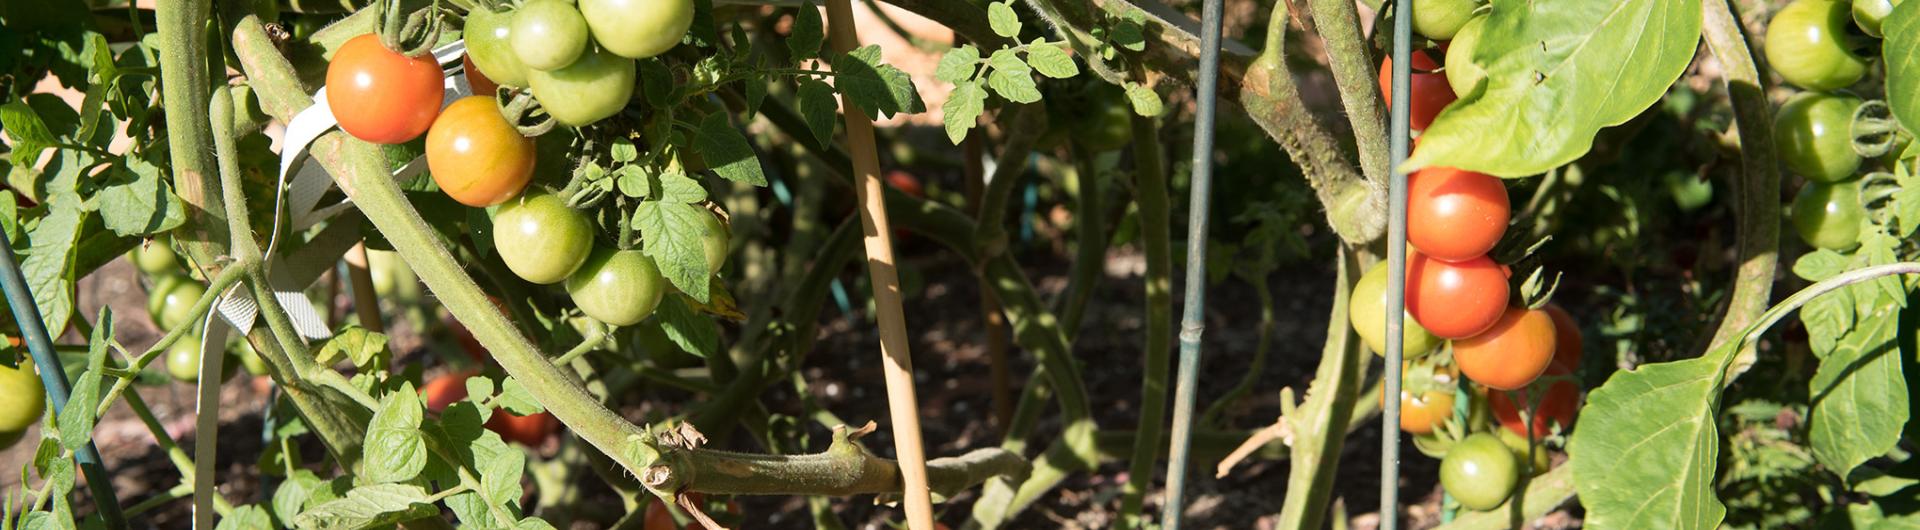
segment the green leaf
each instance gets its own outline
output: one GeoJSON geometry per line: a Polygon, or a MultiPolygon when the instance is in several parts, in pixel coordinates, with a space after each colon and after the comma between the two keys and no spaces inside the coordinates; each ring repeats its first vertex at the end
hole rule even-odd
{"type": "Polygon", "coordinates": [[[742,182],[765,187],[767,182],[758,159],[751,146],[740,132],[732,127],[725,114],[716,112],[706,116],[701,121],[697,143],[702,156],[716,174],[731,181],[742,182]]]}
{"type": "Polygon", "coordinates": [[[979,49],[971,44],[967,44],[948,50],[942,57],[935,70],[935,78],[941,81],[957,84],[972,79],[978,67],[981,57],[979,49]]]}
{"type": "Polygon", "coordinates": [[[1809,437],[1814,454],[1821,463],[1842,477],[1867,460],[1886,454],[1897,442],[1909,415],[1906,383],[1902,373],[1896,340],[1898,332],[1898,308],[1890,301],[1883,301],[1871,316],[1862,320],[1853,331],[1841,338],[1838,347],[1821,362],[1810,383],[1809,437]]]}
{"type": "Polygon", "coordinates": [[[48,211],[29,232],[30,246],[21,264],[22,271],[47,329],[55,333],[65,330],[74,308],[73,294],[75,281],[70,270],[82,224],[86,216],[78,196],[62,193],[53,197],[47,205],[48,211]]]}
{"type": "Polygon", "coordinates": [[[808,78],[800,80],[796,98],[796,104],[803,119],[810,129],[819,145],[830,145],[838,122],[838,103],[832,86],[815,79],[808,78]]]}
{"type": "Polygon", "coordinates": [[[349,359],[354,366],[365,369],[390,356],[387,347],[389,339],[385,334],[368,330],[357,325],[349,325],[324,343],[316,354],[316,359],[322,364],[330,364],[343,357],[349,359]]]}
{"type": "Polygon", "coordinates": [[[990,69],[1011,71],[1023,74],[1031,73],[1031,67],[1019,56],[1017,51],[1013,49],[1001,49],[996,51],[988,57],[987,62],[990,69]]]}
{"type": "Polygon", "coordinates": [[[1146,42],[1144,27],[1138,20],[1123,19],[1114,23],[1109,34],[1109,42],[1119,48],[1135,52],[1144,51],[1146,42]]]}
{"type": "Polygon", "coordinates": [[[492,219],[488,210],[497,210],[497,208],[462,208],[466,213],[466,223],[468,234],[479,256],[484,257],[491,256],[495,251],[492,219]]]}
{"type": "MultiPolygon", "coordinates": [[[[1892,265],[1900,261],[1896,251],[1902,242],[1889,234],[1881,227],[1875,226],[1869,231],[1864,231],[1860,239],[1860,248],[1855,252],[1865,257],[1868,266],[1892,265]]],[[[1904,308],[1907,293],[1901,277],[1887,274],[1866,282],[1879,291],[1882,298],[1904,308]]]]}
{"type": "Polygon", "coordinates": [[[797,9],[791,31],[786,41],[792,57],[796,61],[817,57],[824,38],[823,26],[820,11],[811,0],[807,0],[797,9]]]}
{"type": "Polygon", "coordinates": [[[272,528],[272,520],[267,510],[255,505],[248,505],[235,508],[231,514],[225,517],[216,525],[215,530],[251,530],[272,528]]]}
{"type": "Polygon", "coordinates": [[[1803,279],[1814,282],[1821,281],[1846,271],[1849,265],[1849,258],[1835,251],[1824,249],[1818,249],[1802,255],[1795,262],[1792,269],[1795,274],[1803,279]]]}
{"type": "Polygon", "coordinates": [[[700,182],[682,171],[670,170],[659,175],[661,190],[660,200],[681,203],[698,203],[707,200],[707,192],[700,182]]]}
{"type": "Polygon", "coordinates": [[[185,220],[185,206],[172,191],[161,169],[139,157],[126,157],[124,166],[115,166],[108,184],[96,193],[95,197],[99,202],[97,207],[107,228],[116,234],[128,237],[144,236],[169,231],[183,224],[185,220]]]}
{"type": "Polygon", "coordinates": [[[1079,74],[1079,68],[1073,59],[1062,46],[1047,44],[1044,40],[1037,38],[1027,48],[1027,63],[1041,74],[1051,78],[1060,79],[1070,78],[1079,74]]]}
{"type": "Polygon", "coordinates": [[[47,125],[33,109],[23,102],[16,101],[0,106],[0,130],[6,132],[13,150],[12,159],[23,161],[37,160],[42,149],[50,147],[58,143],[58,139],[50,132],[47,125]]]}
{"type": "Polygon", "coordinates": [[[447,497],[444,501],[462,524],[459,528],[470,530],[502,530],[500,523],[493,516],[489,508],[490,504],[488,500],[475,491],[466,491],[447,497]]]}
{"type": "Polygon", "coordinates": [[[89,340],[88,360],[83,372],[70,391],[68,405],[58,417],[61,446],[70,451],[77,451],[91,440],[97,419],[96,413],[100,399],[99,392],[109,345],[112,341],[114,319],[110,308],[103,307],[94,325],[93,335],[89,340]]]}
{"type": "Polygon", "coordinates": [[[1008,1],[990,3],[987,7],[988,20],[993,32],[1003,37],[1010,38],[1016,38],[1022,29],[1022,24],[1017,14],[1008,1]]]}
{"type": "Polygon", "coordinates": [[[438,511],[428,500],[426,492],[418,486],[398,484],[377,484],[353,489],[343,498],[333,500],[314,506],[296,518],[295,525],[301,529],[366,529],[434,516],[438,511]]]}
{"type": "Polygon", "coordinates": [[[679,296],[666,296],[655,312],[667,337],[684,351],[703,358],[719,354],[719,330],[711,317],[699,313],[690,308],[679,296]]]}
{"type": "Polygon", "coordinates": [[[1910,163],[1895,164],[1894,172],[1898,188],[1893,195],[1893,205],[1898,227],[1897,235],[1903,239],[1911,237],[1917,228],[1920,228],[1920,180],[1909,171],[1910,163]]]}
{"type": "Polygon", "coordinates": [[[513,530],[555,530],[551,524],[541,519],[532,517],[528,517],[520,520],[515,523],[513,530]]]}
{"type": "Polygon", "coordinates": [[[654,260],[660,271],[674,286],[695,299],[704,302],[708,299],[708,279],[711,274],[705,259],[704,240],[708,227],[701,215],[710,215],[703,209],[692,204],[657,201],[641,202],[634,215],[634,226],[645,238],[644,253],[654,260]]]}
{"type": "Polygon", "coordinates": [[[495,393],[495,385],[493,380],[485,376],[476,375],[469,377],[464,381],[464,385],[467,391],[467,400],[471,400],[475,401],[489,398],[495,393]]]}
{"type": "Polygon", "coordinates": [[[378,483],[402,482],[415,478],[425,468],[429,455],[420,427],[424,414],[424,407],[410,383],[406,383],[399,392],[389,393],[383,401],[383,406],[374,415],[369,425],[363,450],[365,459],[362,474],[366,480],[378,483]]]}
{"type": "Polygon", "coordinates": [[[1568,448],[1578,495],[1587,509],[1587,524],[1595,528],[1648,528],[1710,530],[1716,528],[1725,515],[1725,506],[1716,498],[1713,478],[1720,444],[1715,426],[1715,402],[1722,385],[1723,362],[1732,349],[1723,347],[1700,358],[1644,365],[1632,370],[1614,373],[1604,385],[1590,393],[1568,448]]]}
{"type": "Polygon", "coordinates": [[[671,106],[674,102],[671,97],[674,90],[673,73],[658,59],[637,60],[636,76],[640,79],[640,90],[648,103],[655,108],[662,108],[671,106]]]}
{"type": "Polygon", "coordinates": [[[615,136],[610,143],[609,150],[614,161],[618,163],[631,162],[637,159],[639,155],[638,148],[634,145],[630,139],[624,136],[615,136]]]}
{"type": "Polygon", "coordinates": [[[1886,99],[1897,121],[1908,131],[1920,131],[1920,3],[1910,2],[1899,2],[1883,22],[1882,30],[1885,37],[1882,46],[1882,57],[1886,71],[1886,99]]]}
{"type": "Polygon", "coordinates": [[[543,407],[517,379],[509,376],[503,380],[501,392],[497,403],[508,411],[516,415],[523,416],[537,414],[544,411],[543,407]]]}
{"type": "Polygon", "coordinates": [[[957,84],[954,90],[950,93],[949,98],[943,105],[943,114],[944,128],[950,141],[956,145],[960,143],[971,129],[976,126],[979,118],[984,112],[988,92],[976,81],[968,81],[957,84]]]}
{"type": "Polygon", "coordinates": [[[1809,335],[1809,347],[1816,356],[1823,359],[1835,349],[1840,338],[1853,328],[1855,317],[1855,302],[1850,289],[1838,289],[1810,300],[1800,311],[1800,318],[1809,335]]]}
{"type": "Polygon", "coordinates": [[[639,164],[631,164],[618,167],[612,174],[618,191],[624,196],[636,198],[645,198],[653,195],[653,184],[647,168],[639,164]]]}
{"type": "Polygon", "coordinates": [[[1164,110],[1161,98],[1151,87],[1129,81],[1125,86],[1125,92],[1134,112],[1141,116],[1152,117],[1159,116],[1164,110]]]}
{"type": "Polygon", "coordinates": [[[1626,122],[1660,99],[1693,59],[1701,33],[1700,0],[1622,0],[1608,3],[1582,0],[1495,2],[1473,61],[1486,67],[1485,89],[1461,96],[1422,135],[1420,145],[1403,167],[1448,166],[1511,178],[1537,174],[1585,155],[1599,129],[1626,122]]]}
{"type": "Polygon", "coordinates": [[[869,45],[832,59],[832,67],[836,74],[836,86],[852,105],[859,108],[872,120],[900,113],[916,113],[924,110],[924,106],[912,84],[910,76],[896,68],[880,63],[881,52],[877,45],[869,45]]]}
{"type": "Polygon", "coordinates": [[[489,502],[500,506],[517,505],[522,493],[522,480],[526,465],[526,453],[502,443],[496,444],[478,444],[474,446],[476,474],[480,475],[481,483],[480,492],[489,502]]]}
{"type": "Polygon", "coordinates": [[[303,511],[314,490],[324,487],[327,483],[310,470],[304,469],[297,469],[285,479],[273,493],[271,505],[273,513],[279,521],[293,521],[298,514],[303,511]]]}
{"type": "Polygon", "coordinates": [[[988,75],[988,85],[995,93],[1008,100],[1020,103],[1035,103],[1041,99],[1041,95],[1036,84],[1023,64],[1021,71],[1013,71],[996,68],[988,75]]]}

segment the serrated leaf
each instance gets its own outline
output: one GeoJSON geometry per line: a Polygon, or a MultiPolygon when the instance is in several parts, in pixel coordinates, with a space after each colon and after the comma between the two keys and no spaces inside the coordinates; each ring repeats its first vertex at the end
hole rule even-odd
{"type": "Polygon", "coordinates": [[[750,118],[756,115],[758,110],[762,105],[768,93],[768,81],[756,72],[744,81],[745,115],[750,118]]]}
{"type": "Polygon", "coordinates": [[[1800,311],[1800,318],[1809,335],[1809,347],[1818,358],[1824,358],[1836,348],[1838,339],[1852,329],[1855,319],[1854,300],[1850,289],[1838,289],[1810,300],[1800,311]]]}
{"type": "Polygon", "coordinates": [[[806,78],[799,81],[796,97],[796,104],[803,120],[811,131],[818,145],[830,145],[838,122],[838,103],[832,86],[813,78],[806,78]]]}
{"type": "Polygon", "coordinates": [[[616,189],[624,196],[635,198],[651,197],[654,193],[652,180],[647,168],[638,164],[629,164],[616,169],[613,173],[616,189]]]}
{"type": "Polygon", "coordinates": [[[697,203],[705,201],[708,196],[706,189],[701,186],[700,182],[687,174],[676,170],[670,170],[659,175],[661,189],[660,200],[681,203],[697,203]]]}
{"type": "Polygon", "coordinates": [[[493,516],[489,508],[489,501],[475,491],[466,491],[447,497],[444,501],[462,524],[461,529],[482,530],[503,530],[500,524],[493,516]]]}
{"type": "Polygon", "coordinates": [[[900,113],[916,113],[924,110],[924,106],[912,84],[910,76],[896,68],[880,63],[881,50],[875,45],[869,45],[835,57],[831,65],[836,73],[836,86],[852,105],[859,108],[868,118],[875,119],[900,113]]]}
{"type": "Polygon", "coordinates": [[[1003,37],[1010,38],[1016,38],[1022,29],[1022,24],[1016,12],[1008,2],[993,2],[987,6],[988,21],[993,32],[1003,37]]]}
{"type": "Polygon", "coordinates": [[[957,84],[942,107],[944,130],[952,143],[958,145],[972,128],[976,126],[979,118],[984,112],[987,93],[977,81],[969,81],[957,84]]]}
{"type": "Polygon", "coordinates": [[[1161,98],[1152,88],[1141,84],[1129,82],[1125,87],[1125,92],[1135,114],[1142,116],[1151,117],[1159,116],[1164,110],[1161,98]]]}
{"type": "Polygon", "coordinates": [[[987,58],[987,64],[991,70],[1004,70],[1024,74],[1031,73],[1031,68],[1019,55],[1015,49],[1001,49],[996,51],[987,58]]]}
{"type": "Polygon", "coordinates": [[[697,142],[700,152],[711,169],[718,175],[731,181],[742,182],[765,187],[767,183],[759,160],[748,141],[737,129],[733,128],[724,113],[711,113],[701,120],[697,142]]]}
{"type": "Polygon", "coordinates": [[[87,365],[77,381],[71,389],[67,406],[58,417],[61,446],[70,451],[77,451],[91,440],[97,419],[96,414],[105,361],[108,351],[108,344],[112,342],[114,319],[110,308],[103,307],[94,325],[93,335],[89,340],[89,349],[87,365]]]}
{"type": "Polygon", "coordinates": [[[369,424],[364,447],[363,475],[366,480],[378,483],[386,483],[408,481],[419,475],[426,465],[429,455],[420,426],[424,416],[424,408],[417,393],[413,391],[411,383],[407,383],[401,391],[388,394],[369,424]]]}
{"type": "Polygon", "coordinates": [[[807,0],[797,9],[791,31],[786,41],[795,62],[817,56],[824,38],[822,19],[819,9],[811,0],[807,0]]]}
{"type": "Polygon", "coordinates": [[[1725,507],[1716,497],[1713,473],[1717,464],[1719,441],[1715,425],[1715,398],[1720,390],[1723,359],[1731,350],[1725,347],[1700,358],[1646,365],[1614,373],[1604,385],[1590,393],[1568,447],[1577,493],[1587,509],[1587,524],[1597,528],[1650,528],[1711,530],[1725,517],[1725,507]]]}
{"type": "Polygon", "coordinates": [[[532,517],[528,517],[520,520],[515,523],[513,530],[554,530],[553,526],[544,520],[532,517]]]}
{"type": "Polygon", "coordinates": [[[418,486],[398,484],[377,484],[353,489],[343,498],[328,501],[314,506],[296,518],[295,525],[301,529],[364,529],[393,524],[435,515],[437,511],[429,501],[426,492],[418,486]]]}
{"type": "Polygon", "coordinates": [[[330,364],[341,358],[348,359],[355,367],[368,368],[379,360],[389,357],[387,348],[388,338],[385,334],[371,331],[356,325],[349,325],[324,343],[315,355],[318,362],[322,364],[330,364]]]}
{"type": "Polygon", "coordinates": [[[77,244],[81,226],[86,216],[79,197],[63,193],[54,196],[47,205],[48,211],[29,232],[31,246],[21,264],[22,273],[40,311],[44,326],[55,333],[65,330],[74,309],[73,292],[75,283],[70,270],[77,244]]]}
{"type": "Polygon", "coordinates": [[[544,408],[517,379],[510,376],[503,380],[499,397],[497,402],[501,407],[518,416],[525,416],[545,412],[544,408]]]}
{"type": "Polygon", "coordinates": [[[17,101],[0,105],[0,129],[6,133],[13,151],[13,160],[37,160],[42,150],[58,143],[58,139],[50,131],[47,125],[35,111],[24,102],[17,101]]]}
{"type": "Polygon", "coordinates": [[[1079,74],[1077,64],[1064,48],[1046,43],[1041,39],[1035,39],[1027,48],[1027,63],[1033,68],[1048,77],[1058,79],[1070,78],[1079,74]]]}
{"type": "Polygon", "coordinates": [[[1884,38],[1881,55],[1884,62],[1886,74],[1886,99],[1895,118],[1907,131],[1920,131],[1920,5],[1913,2],[1899,2],[1884,20],[1882,27],[1884,38]]]}
{"type": "Polygon", "coordinates": [[[185,220],[184,204],[172,191],[160,169],[138,157],[126,157],[124,166],[117,166],[111,171],[108,183],[96,193],[98,209],[107,228],[119,235],[129,237],[143,236],[169,231],[183,224],[185,220]]]}
{"type": "Polygon", "coordinates": [[[1599,129],[1626,122],[1659,100],[1692,60],[1701,36],[1701,0],[1624,0],[1612,3],[1575,0],[1494,3],[1481,40],[1475,48],[1474,63],[1486,66],[1485,89],[1461,95],[1425,132],[1404,168],[1447,166],[1505,177],[1519,177],[1541,173],[1587,153],[1599,129]]]}
{"type": "Polygon", "coordinates": [[[1031,103],[1038,102],[1042,97],[1035,82],[1027,71],[1010,71],[996,68],[988,75],[988,85],[995,93],[1008,100],[1019,103],[1031,103]]]}
{"type": "Polygon", "coordinates": [[[1792,268],[1793,272],[1801,278],[1810,281],[1818,281],[1826,279],[1846,271],[1850,260],[1845,256],[1835,251],[1824,249],[1817,249],[1802,255],[1796,260],[1792,268]]]}
{"type": "Polygon", "coordinates": [[[252,530],[273,528],[271,518],[267,510],[255,505],[237,506],[232,513],[224,518],[216,525],[215,530],[252,530]]]}
{"type": "Polygon", "coordinates": [[[1810,407],[1808,420],[1811,445],[1817,460],[1843,478],[1862,463],[1885,454],[1896,444],[1909,415],[1906,383],[1902,373],[1896,340],[1899,320],[1896,306],[1887,300],[1869,317],[1859,322],[1853,331],[1841,338],[1833,353],[1824,358],[1809,384],[1810,407]]]}
{"type": "Polygon", "coordinates": [[[636,60],[636,74],[640,82],[640,91],[650,106],[657,108],[668,107],[675,103],[672,99],[674,90],[673,75],[667,66],[657,59],[636,60]]]}
{"type": "Polygon", "coordinates": [[[719,353],[719,333],[716,325],[712,319],[693,310],[679,296],[666,296],[655,312],[667,337],[684,351],[705,358],[719,353]]]}
{"type": "Polygon", "coordinates": [[[971,44],[966,44],[956,48],[949,49],[943,56],[936,67],[935,74],[936,79],[950,83],[960,83],[971,79],[976,71],[981,58],[980,50],[971,44]]]}
{"type": "Polygon", "coordinates": [[[692,204],[655,201],[648,201],[640,204],[635,213],[633,226],[640,231],[645,239],[644,253],[654,260],[663,276],[684,293],[702,302],[708,298],[708,279],[711,274],[705,258],[704,243],[709,224],[699,216],[710,215],[703,209],[692,204]]]}

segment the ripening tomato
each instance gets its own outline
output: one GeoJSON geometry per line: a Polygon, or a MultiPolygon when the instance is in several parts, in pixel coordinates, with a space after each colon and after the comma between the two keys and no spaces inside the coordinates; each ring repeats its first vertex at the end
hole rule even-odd
{"type": "Polygon", "coordinates": [[[1847,34],[1851,3],[1843,0],[1795,0],[1774,14],[1767,27],[1764,46],[1769,65],[1790,83],[1810,90],[1823,91],[1845,88],[1860,80],[1867,72],[1868,62],[1856,50],[1861,45],[1847,34]]]}
{"type": "MultiPolygon", "coordinates": [[[[1409,130],[1424,130],[1450,104],[1458,98],[1441,71],[1441,64],[1430,55],[1435,50],[1418,50],[1413,52],[1409,114],[1409,130]]],[[[1383,97],[1391,104],[1392,61],[1389,56],[1381,65],[1378,76],[1383,97]]]]}
{"type": "Polygon", "coordinates": [[[710,274],[718,274],[728,259],[731,231],[731,227],[716,214],[709,214],[704,217],[706,232],[702,240],[704,253],[710,274]]]}
{"type": "Polygon", "coordinates": [[[920,182],[919,178],[906,171],[896,169],[885,172],[884,179],[887,185],[909,196],[916,198],[925,198],[924,186],[920,182]]]}
{"type": "Polygon", "coordinates": [[[162,275],[176,273],[180,267],[178,256],[171,246],[170,236],[161,235],[149,240],[134,248],[130,253],[130,259],[138,270],[149,275],[162,275]]]}
{"type": "Polygon", "coordinates": [[[654,57],[678,45],[691,27],[695,12],[694,3],[690,0],[580,0],[579,7],[596,42],[609,51],[623,57],[638,59],[654,57]]]}
{"type": "Polygon", "coordinates": [[[0,366],[0,434],[18,433],[39,422],[45,410],[46,391],[30,359],[19,358],[16,367],[0,366]]]}
{"type": "Polygon", "coordinates": [[[470,371],[464,371],[441,375],[429,380],[419,388],[425,403],[425,407],[429,412],[440,413],[447,407],[465,399],[468,394],[465,385],[467,379],[478,373],[470,371]]]}
{"type": "Polygon", "coordinates": [[[1773,122],[1773,130],[1779,158],[1794,172],[1816,182],[1831,183],[1853,178],[1863,159],[1852,149],[1851,125],[1854,113],[1862,104],[1861,100],[1852,96],[1815,93],[1808,92],[1797,95],[1780,106],[1773,122]]]}
{"type": "Polygon", "coordinates": [[[191,279],[183,276],[169,276],[156,281],[149,294],[148,309],[149,315],[156,327],[163,331],[170,330],[177,326],[189,324],[193,307],[206,292],[206,287],[191,279]]]}
{"type": "Polygon", "coordinates": [[[594,227],[586,215],[567,205],[564,198],[540,190],[504,203],[494,217],[494,243],[509,269],[522,279],[537,284],[552,284],[561,282],[579,268],[592,250],[594,227]]]}
{"type": "Polygon", "coordinates": [[[1408,252],[1405,302],[1407,311],[1428,331],[1443,339],[1458,339],[1474,336],[1494,325],[1507,308],[1509,292],[1508,281],[1500,266],[1484,256],[1457,262],[1448,262],[1431,258],[1417,252],[1408,252]]]}
{"type": "Polygon", "coordinates": [[[548,412],[542,412],[526,416],[519,416],[502,409],[494,412],[485,424],[486,428],[497,433],[506,441],[534,447],[538,446],[555,433],[559,422],[548,412]]]}
{"type": "Polygon", "coordinates": [[[504,118],[494,98],[481,96],[468,96],[450,105],[433,126],[426,141],[426,154],[429,170],[436,184],[450,197],[467,206],[484,207],[499,204],[517,195],[531,179],[535,153],[533,140],[523,136],[504,118]]]}
{"type": "Polygon", "coordinates": [[[1469,94],[1487,76],[1484,66],[1473,62],[1472,56],[1489,17],[1485,16],[1478,16],[1469,21],[1459,29],[1450,43],[1444,56],[1445,64],[1445,74],[1449,86],[1456,95],[1469,94]]]}
{"type": "Polygon", "coordinates": [[[636,66],[634,61],[602,51],[590,50],[571,64],[556,70],[534,70],[529,72],[529,83],[535,97],[554,120],[563,125],[581,127],[615,115],[633,98],[635,88],[636,66]]]}
{"type": "MultiPolygon", "coordinates": [[[[527,86],[527,67],[513,50],[510,37],[513,13],[498,13],[488,10],[483,4],[475,7],[467,16],[463,30],[463,36],[468,52],[468,57],[481,76],[506,86],[523,87],[527,86]]],[[[492,91],[483,92],[476,90],[476,94],[488,94],[492,91]]],[[[476,70],[469,67],[470,76],[476,70]]]]}
{"type": "Polygon", "coordinates": [[[1552,319],[1556,336],[1555,341],[1553,362],[1563,364],[1571,368],[1578,368],[1583,357],[1583,340],[1579,326],[1565,309],[1555,304],[1550,303],[1543,308],[1552,319]]]}
{"type": "Polygon", "coordinates": [[[588,32],[587,23],[578,9],[570,1],[554,0],[534,0],[523,5],[512,15],[508,38],[514,53],[523,64],[535,71],[560,69],[573,63],[587,51],[588,32]]]}
{"type": "Polygon", "coordinates": [[[442,70],[431,55],[407,57],[386,48],[375,33],[351,38],[337,50],[328,67],[326,81],[327,100],[340,128],[358,139],[378,144],[397,144],[412,140],[426,132],[440,112],[445,92],[442,70]]]}
{"type": "Polygon", "coordinates": [[[1507,191],[1499,178],[1480,173],[1442,167],[1431,167],[1408,174],[1407,209],[1407,241],[1426,256],[1447,261],[1459,261],[1485,255],[1501,240],[1510,218],[1510,205],[1507,191]]]}
{"type": "Polygon", "coordinates": [[[1454,341],[1454,359],[1461,373],[1470,380],[1496,390],[1514,390],[1524,387],[1542,374],[1553,360],[1557,338],[1553,319],[1546,311],[1521,308],[1509,308],[1492,327],[1476,335],[1454,341]]]}
{"type": "Polygon", "coordinates": [[[1527,406],[1530,401],[1530,392],[1540,392],[1542,385],[1546,385],[1543,396],[1533,417],[1533,436],[1540,437],[1549,435],[1556,424],[1564,430],[1572,425],[1577,412],[1578,385],[1571,377],[1572,367],[1556,362],[1550,364],[1543,377],[1555,379],[1550,383],[1543,381],[1513,393],[1498,391],[1489,392],[1488,403],[1495,417],[1504,428],[1523,436],[1527,435],[1519,408],[1527,406]]]}
{"type": "Polygon", "coordinates": [[[1443,489],[1465,508],[1482,511],[1497,508],[1511,495],[1518,480],[1518,466],[1510,449],[1494,436],[1487,433],[1476,433],[1466,437],[1449,448],[1441,463],[1440,476],[1443,489]]]}
{"type": "MultiPolygon", "coordinates": [[[[1385,318],[1387,302],[1388,275],[1386,263],[1378,263],[1364,274],[1354,287],[1349,301],[1349,316],[1350,322],[1367,347],[1377,355],[1385,355],[1387,338],[1385,318]]],[[[1419,357],[1438,347],[1441,341],[1408,314],[1402,320],[1402,351],[1405,358],[1419,357]]]]}
{"type": "Polygon", "coordinates": [[[639,323],[653,313],[669,288],[667,280],[662,276],[653,260],[638,250],[597,249],[593,252],[586,261],[566,282],[567,291],[574,302],[586,315],[613,326],[627,326],[639,323]]]}
{"type": "Polygon", "coordinates": [[[484,75],[473,61],[471,53],[462,55],[463,72],[473,95],[491,97],[496,93],[499,86],[496,82],[484,75]]]}
{"type": "Polygon", "coordinates": [[[1860,196],[1861,180],[1848,181],[1830,184],[1811,182],[1802,187],[1791,204],[1789,212],[1797,232],[1808,245],[1818,248],[1840,251],[1849,250],[1858,245],[1862,222],[1867,218],[1867,212],[1861,203],[1860,196]]]}
{"type": "Polygon", "coordinates": [[[1400,426],[1404,432],[1418,435],[1431,433],[1452,417],[1455,399],[1452,389],[1433,389],[1417,395],[1404,389],[1401,393],[1400,426]]]}

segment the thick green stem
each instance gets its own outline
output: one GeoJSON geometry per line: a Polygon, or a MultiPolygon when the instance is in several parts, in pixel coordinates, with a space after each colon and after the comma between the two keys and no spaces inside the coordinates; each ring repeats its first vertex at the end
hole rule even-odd
{"type": "Polygon", "coordinates": [[[1005,250],[1008,243],[1005,229],[1007,208],[1028,167],[1027,160],[1038,136],[1045,128],[1045,107],[1041,104],[1027,104],[1014,108],[1007,125],[1008,135],[996,160],[996,167],[989,179],[978,210],[974,245],[984,249],[983,255],[990,257],[1005,250]]]}
{"type": "MultiPolygon", "coordinates": [[[[1350,164],[1335,138],[1318,120],[1304,102],[1284,58],[1287,10],[1277,5],[1271,15],[1268,32],[1268,47],[1245,70],[1239,81],[1238,99],[1242,108],[1287,152],[1294,163],[1300,167],[1322,204],[1329,212],[1328,220],[1331,228],[1351,245],[1362,246],[1384,235],[1387,220],[1385,187],[1371,185],[1350,164]]],[[[1369,88],[1367,94],[1377,94],[1377,90],[1369,88]]]]}
{"type": "Polygon", "coordinates": [[[1356,372],[1363,370],[1358,343],[1346,318],[1351,288],[1359,273],[1357,262],[1348,249],[1341,248],[1334,298],[1320,365],[1303,403],[1284,419],[1291,428],[1293,436],[1289,485],[1276,529],[1318,529],[1323,525],[1348,426],[1358,395],[1356,372]]]}
{"type": "MultiPolygon", "coordinates": [[[[1711,351],[1730,341],[1740,340],[1744,330],[1766,311],[1778,262],[1780,203],[1779,198],[1780,184],[1774,154],[1771,110],[1763,84],[1738,17],[1730,0],[1709,0],[1703,3],[1705,40],[1721,67],[1734,111],[1742,159],[1743,176],[1734,187],[1738,198],[1735,209],[1738,227],[1740,265],[1735,277],[1731,296],[1712,340],[1705,351],[1711,351]]],[[[1753,363],[1754,351],[1749,347],[1743,350],[1733,371],[1737,374],[1753,363]]]]}
{"type": "Polygon", "coordinates": [[[1156,118],[1135,115],[1132,120],[1136,183],[1135,190],[1146,262],[1145,278],[1146,322],[1140,411],[1134,450],[1122,497],[1122,511],[1118,528],[1134,528],[1144,524],[1139,519],[1148,486],[1152,484],[1165,422],[1174,322],[1171,289],[1172,250],[1169,189],[1163,166],[1163,155],[1156,118]]]}
{"type": "MultiPolygon", "coordinates": [[[[1334,79],[1338,87],[1344,108],[1355,135],[1360,167],[1371,182],[1384,183],[1388,177],[1387,168],[1388,157],[1387,118],[1377,80],[1375,62],[1360,30],[1357,9],[1352,0],[1311,0],[1313,19],[1326,48],[1334,79]]],[[[1286,11],[1276,4],[1274,12],[1279,13],[1286,11]]]]}
{"type": "Polygon", "coordinates": [[[207,61],[210,56],[205,30],[210,18],[210,0],[165,0],[156,5],[156,29],[160,41],[161,91],[164,104],[174,189],[188,206],[188,221],[174,236],[187,250],[192,260],[211,276],[214,257],[224,254],[227,240],[225,214],[217,188],[219,184],[213,148],[212,125],[207,110],[212,91],[207,61]]]}
{"type": "Polygon", "coordinates": [[[1062,315],[1062,325],[1070,340],[1077,336],[1085,311],[1104,271],[1105,255],[1109,242],[1105,229],[1107,213],[1104,204],[1104,188],[1094,163],[1078,156],[1071,176],[1077,185],[1078,194],[1076,198],[1074,224],[1076,249],[1065,297],[1056,304],[1055,311],[1062,315]]]}
{"type": "MultiPolygon", "coordinates": [[[[765,495],[809,494],[841,496],[898,493],[902,486],[899,469],[894,461],[875,456],[850,438],[845,428],[839,428],[832,447],[821,453],[802,455],[762,455],[702,450],[671,452],[663,456],[663,460],[679,464],[674,467],[683,474],[679,479],[692,491],[723,494],[765,495]]],[[[997,448],[978,449],[958,457],[938,458],[927,461],[930,491],[949,497],[993,477],[1025,475],[1029,463],[1017,454],[997,448]]]]}

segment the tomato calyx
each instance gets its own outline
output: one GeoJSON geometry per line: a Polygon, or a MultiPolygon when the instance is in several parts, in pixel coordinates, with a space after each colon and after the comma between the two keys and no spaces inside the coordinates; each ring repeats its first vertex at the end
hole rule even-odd
{"type": "Polygon", "coordinates": [[[539,102],[529,90],[517,90],[501,107],[502,115],[508,123],[513,125],[521,135],[530,138],[541,136],[552,130],[559,123],[541,107],[539,102]]]}
{"type": "Polygon", "coordinates": [[[437,43],[443,27],[443,21],[436,3],[431,2],[413,9],[408,9],[406,3],[401,0],[379,0],[377,7],[382,15],[375,20],[375,31],[379,36],[382,45],[393,51],[409,57],[430,53],[433,47],[437,43]]]}

